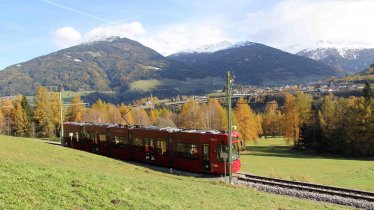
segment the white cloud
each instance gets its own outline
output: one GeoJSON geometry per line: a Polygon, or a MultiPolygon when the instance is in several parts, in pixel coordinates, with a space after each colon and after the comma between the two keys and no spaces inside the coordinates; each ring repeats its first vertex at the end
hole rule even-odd
{"type": "Polygon", "coordinates": [[[67,26],[60,28],[53,32],[52,34],[55,44],[60,48],[64,48],[72,46],[77,44],[81,42],[81,36],[80,32],[71,27],[67,26]]]}
{"type": "Polygon", "coordinates": [[[246,14],[246,19],[238,30],[247,34],[247,38],[254,41],[285,49],[289,46],[297,44],[302,48],[311,47],[316,42],[320,40],[328,40],[333,42],[346,43],[353,45],[372,47],[374,46],[374,28],[370,25],[372,20],[374,20],[374,1],[368,0],[317,0],[313,1],[309,0],[284,0],[273,7],[265,10],[246,14]]]}
{"type": "Polygon", "coordinates": [[[53,37],[57,47],[62,48],[85,42],[95,41],[107,37],[116,36],[129,38],[140,42],[164,55],[168,55],[184,49],[194,49],[206,44],[214,44],[225,40],[232,41],[232,39],[228,33],[216,23],[208,22],[196,24],[180,24],[158,29],[155,31],[146,31],[140,22],[135,21],[130,23],[123,23],[116,25],[97,27],[81,34],[72,27],[65,27],[57,29],[53,34],[53,37]]]}
{"type": "Polygon", "coordinates": [[[116,25],[112,25],[103,27],[98,27],[93,29],[89,31],[84,34],[83,39],[85,41],[92,41],[105,37],[115,36],[124,37],[132,39],[134,39],[138,36],[145,33],[145,29],[143,28],[142,24],[136,21],[129,23],[124,23],[116,25]]]}

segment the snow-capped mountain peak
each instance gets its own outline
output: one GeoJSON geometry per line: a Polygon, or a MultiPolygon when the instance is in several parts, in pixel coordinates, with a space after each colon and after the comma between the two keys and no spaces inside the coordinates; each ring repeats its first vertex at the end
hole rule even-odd
{"type": "Polygon", "coordinates": [[[210,44],[204,45],[195,49],[189,49],[183,50],[179,52],[175,53],[177,54],[194,53],[213,53],[220,50],[225,49],[232,45],[233,44],[227,41],[223,41],[215,44],[210,44]]]}
{"type": "Polygon", "coordinates": [[[255,43],[248,41],[243,41],[233,44],[227,41],[223,41],[215,44],[212,44],[204,45],[196,49],[190,49],[181,51],[177,53],[176,54],[176,55],[180,54],[191,53],[213,53],[222,50],[224,50],[232,48],[237,48],[241,47],[248,46],[255,44],[255,43]]]}
{"type": "Polygon", "coordinates": [[[215,44],[212,44],[204,45],[196,49],[195,52],[206,53],[212,53],[226,48],[232,45],[233,44],[227,41],[223,41],[215,44]]]}

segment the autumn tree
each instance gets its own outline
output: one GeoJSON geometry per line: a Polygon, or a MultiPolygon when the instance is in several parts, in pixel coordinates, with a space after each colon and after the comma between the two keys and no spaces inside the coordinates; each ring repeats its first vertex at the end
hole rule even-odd
{"type": "MultiPolygon", "coordinates": [[[[61,125],[61,109],[62,111],[62,115],[64,118],[64,108],[62,102],[60,104],[60,93],[58,92],[52,92],[50,93],[51,101],[51,107],[53,114],[53,122],[54,126],[55,136],[59,136],[60,135],[61,125]],[[62,106],[62,110],[61,108],[60,106],[62,106]]],[[[65,120],[63,119],[62,119],[63,121],[65,120]]]]}
{"type": "Polygon", "coordinates": [[[148,112],[149,118],[153,125],[154,124],[155,124],[157,120],[159,113],[158,115],[158,110],[156,109],[150,109],[148,112]]]}
{"type": "Polygon", "coordinates": [[[234,111],[237,121],[239,128],[238,130],[241,135],[241,138],[245,140],[243,141],[256,140],[258,137],[258,133],[257,120],[252,110],[249,106],[247,102],[247,101],[242,98],[239,98],[237,105],[234,111]]]}
{"type": "Polygon", "coordinates": [[[138,125],[143,125],[147,126],[152,125],[152,123],[148,116],[147,112],[143,109],[139,108],[136,108],[132,109],[132,114],[134,118],[134,123],[138,125]]]}
{"type": "Polygon", "coordinates": [[[282,121],[283,116],[281,111],[280,110],[276,101],[272,101],[267,104],[265,108],[265,112],[263,121],[262,126],[265,137],[268,136],[273,136],[273,137],[282,135],[282,121]]]}
{"type": "Polygon", "coordinates": [[[85,110],[85,106],[83,101],[79,95],[77,95],[72,99],[71,104],[68,109],[69,116],[69,120],[73,122],[82,122],[83,117],[85,110]]]}
{"type": "Polygon", "coordinates": [[[299,111],[298,111],[295,97],[293,95],[286,93],[285,96],[284,112],[283,125],[283,129],[284,135],[287,141],[293,141],[294,145],[296,146],[298,142],[300,129],[300,124],[299,111]]]}
{"type": "Polygon", "coordinates": [[[92,113],[95,117],[94,122],[99,123],[103,123],[108,122],[108,106],[106,102],[104,102],[100,99],[98,99],[92,106],[91,111],[91,115],[92,113]]]}
{"type": "Polygon", "coordinates": [[[165,127],[177,127],[174,121],[177,117],[176,114],[172,113],[171,111],[166,108],[160,108],[156,113],[157,118],[155,124],[156,126],[165,127]]]}
{"type": "Polygon", "coordinates": [[[227,116],[226,112],[220,104],[217,99],[212,99],[210,100],[209,100],[208,104],[204,104],[202,107],[202,111],[203,116],[204,126],[205,129],[220,130],[227,130],[227,116]]]}
{"type": "Polygon", "coordinates": [[[53,112],[51,108],[51,105],[50,96],[46,88],[45,88],[40,85],[37,88],[37,94],[35,98],[35,100],[34,119],[36,123],[36,129],[38,136],[43,137],[48,137],[52,136],[53,132],[53,123],[54,121],[53,116],[53,112]]]}
{"type": "Polygon", "coordinates": [[[258,135],[258,136],[262,136],[264,132],[262,126],[263,122],[264,118],[263,120],[263,115],[260,113],[255,115],[256,119],[256,124],[258,135]]]}
{"type": "Polygon", "coordinates": [[[204,124],[202,116],[202,111],[199,104],[193,99],[190,99],[189,101],[182,105],[181,111],[179,115],[179,127],[184,128],[190,128],[199,129],[203,128],[204,124]]]}
{"type": "Polygon", "coordinates": [[[4,116],[0,108],[0,135],[3,131],[3,124],[4,116]]]}
{"type": "Polygon", "coordinates": [[[12,121],[12,134],[16,135],[17,136],[26,136],[28,132],[29,124],[27,113],[23,110],[22,103],[22,96],[18,95],[14,101],[14,110],[13,108],[11,113],[12,121]]]}
{"type": "Polygon", "coordinates": [[[122,123],[123,119],[121,115],[121,113],[118,108],[118,107],[114,105],[109,103],[108,105],[107,103],[107,109],[108,115],[107,113],[108,121],[106,122],[111,123],[122,123]]]}

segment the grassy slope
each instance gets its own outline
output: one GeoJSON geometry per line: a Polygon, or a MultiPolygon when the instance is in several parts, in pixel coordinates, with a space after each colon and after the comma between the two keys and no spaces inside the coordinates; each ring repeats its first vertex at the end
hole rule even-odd
{"type": "Polygon", "coordinates": [[[229,187],[219,183],[208,181],[203,179],[165,174],[135,165],[104,157],[84,152],[31,140],[4,136],[0,136],[0,209],[280,209],[339,209],[344,207],[323,203],[319,203],[283,196],[267,194],[242,187],[229,187]]]}
{"type": "Polygon", "coordinates": [[[330,156],[323,156],[307,155],[297,151],[290,151],[284,140],[282,139],[262,139],[255,144],[251,143],[249,146],[249,153],[241,155],[242,165],[242,171],[250,172],[254,174],[261,175],[312,182],[350,188],[374,191],[374,160],[354,159],[349,159],[330,156]]]}

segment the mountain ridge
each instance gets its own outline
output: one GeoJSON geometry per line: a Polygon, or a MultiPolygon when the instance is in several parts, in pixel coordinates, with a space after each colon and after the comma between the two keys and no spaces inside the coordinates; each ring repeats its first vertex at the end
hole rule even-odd
{"type": "Polygon", "coordinates": [[[225,71],[229,69],[233,70],[237,75],[238,81],[245,84],[264,85],[285,84],[302,82],[307,77],[315,77],[315,79],[339,75],[343,73],[337,69],[328,66],[322,63],[303,57],[286,52],[261,44],[247,41],[235,44],[228,48],[211,53],[192,53],[174,54],[167,57],[181,62],[190,67],[204,72],[212,76],[221,75],[225,75],[225,71]]]}
{"type": "Polygon", "coordinates": [[[305,49],[295,54],[316,60],[324,63],[328,65],[348,71],[354,73],[356,73],[368,67],[370,64],[374,62],[374,48],[351,48],[343,47],[345,48],[326,47],[328,48],[323,48],[305,49]]]}

